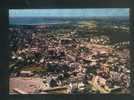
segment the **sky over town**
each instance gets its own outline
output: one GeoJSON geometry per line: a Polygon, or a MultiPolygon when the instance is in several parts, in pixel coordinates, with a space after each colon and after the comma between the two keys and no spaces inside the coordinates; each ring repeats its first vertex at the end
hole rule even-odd
{"type": "Polygon", "coordinates": [[[98,8],[94,9],[89,9],[91,8],[87,9],[86,8],[84,9],[10,9],[9,12],[9,17],[87,17],[102,16],[129,16],[129,8],[108,8],[96,9],[98,8]]]}

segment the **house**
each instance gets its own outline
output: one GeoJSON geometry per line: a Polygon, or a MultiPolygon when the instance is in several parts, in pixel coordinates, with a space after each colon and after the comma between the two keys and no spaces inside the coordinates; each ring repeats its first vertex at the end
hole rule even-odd
{"type": "Polygon", "coordinates": [[[20,74],[20,76],[25,77],[29,77],[34,75],[35,74],[30,71],[21,71],[20,74]]]}

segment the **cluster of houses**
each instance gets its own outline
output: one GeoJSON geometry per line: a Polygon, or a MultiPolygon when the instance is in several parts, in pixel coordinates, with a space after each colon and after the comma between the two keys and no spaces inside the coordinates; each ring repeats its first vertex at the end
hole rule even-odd
{"type": "MultiPolygon", "coordinates": [[[[53,88],[61,86],[67,86],[69,90],[67,90],[69,94],[70,93],[89,93],[96,92],[105,93],[109,93],[115,88],[120,90],[120,92],[125,88],[129,87],[130,76],[129,61],[127,57],[121,57],[117,54],[121,52],[121,51],[116,52],[116,49],[111,48],[107,46],[110,42],[110,39],[106,36],[103,35],[99,37],[95,36],[96,37],[90,37],[90,39],[84,38],[73,38],[73,35],[78,33],[77,32],[63,33],[62,38],[59,36],[54,35],[56,34],[49,34],[42,32],[37,32],[37,33],[29,30],[29,31],[25,30],[25,32],[23,28],[22,29],[12,30],[13,33],[16,33],[11,36],[10,48],[11,50],[10,59],[10,63],[14,65],[11,68],[11,73],[19,73],[18,75],[21,77],[32,77],[36,76],[36,74],[42,74],[38,76],[46,81],[43,81],[47,88],[48,87],[53,88]],[[35,74],[35,73],[30,70],[26,71],[27,70],[21,70],[25,68],[23,67],[33,67],[31,68],[39,67],[46,68],[46,71],[40,73],[40,72],[35,74]],[[124,62],[119,61],[123,58],[124,62]]],[[[96,28],[95,25],[91,25],[95,28],[96,28]]],[[[43,89],[39,91],[44,91],[44,89],[43,89]]]]}

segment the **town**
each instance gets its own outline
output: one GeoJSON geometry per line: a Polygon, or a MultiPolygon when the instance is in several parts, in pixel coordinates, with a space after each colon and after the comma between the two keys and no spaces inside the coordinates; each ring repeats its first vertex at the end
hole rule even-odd
{"type": "Polygon", "coordinates": [[[101,21],[95,20],[91,20],[87,21],[81,21],[77,24],[71,23],[62,24],[36,25],[18,25],[10,26],[9,29],[10,33],[9,38],[9,64],[10,78],[9,76],[10,92],[12,94],[53,94],[57,93],[61,94],[84,93],[84,94],[95,93],[129,93],[130,81],[130,66],[129,43],[129,27],[127,22],[117,21],[118,23],[113,24],[113,22],[106,22],[102,20],[101,21]]]}

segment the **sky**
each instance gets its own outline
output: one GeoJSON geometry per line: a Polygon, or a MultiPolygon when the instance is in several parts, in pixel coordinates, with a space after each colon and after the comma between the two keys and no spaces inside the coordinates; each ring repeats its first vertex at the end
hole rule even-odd
{"type": "Polygon", "coordinates": [[[88,8],[90,9],[10,9],[9,12],[9,17],[83,17],[81,16],[86,17],[101,16],[129,16],[129,8],[110,8],[92,9],[88,8]]]}

